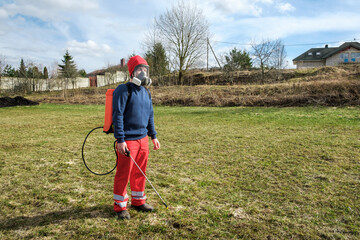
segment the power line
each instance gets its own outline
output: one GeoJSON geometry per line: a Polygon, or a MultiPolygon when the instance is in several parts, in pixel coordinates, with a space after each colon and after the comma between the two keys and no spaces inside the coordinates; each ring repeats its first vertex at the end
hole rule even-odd
{"type": "MultiPolygon", "coordinates": [[[[327,42],[309,43],[303,43],[289,44],[285,44],[283,45],[289,47],[296,46],[300,46],[317,45],[332,44],[342,42],[347,42],[356,41],[356,38],[355,38],[352,40],[337,41],[327,42]]],[[[212,42],[228,44],[236,45],[251,46],[251,44],[247,43],[232,42],[228,42],[222,41],[213,40],[212,42]]]]}
{"type": "Polygon", "coordinates": [[[301,46],[316,45],[320,45],[329,44],[338,43],[342,41],[335,41],[333,42],[328,42],[314,43],[310,43],[294,44],[286,44],[283,46],[291,46],[289,47],[294,46],[301,46]]]}
{"type": "Polygon", "coordinates": [[[229,44],[238,45],[251,46],[251,44],[243,43],[228,42],[220,41],[213,40],[212,42],[222,43],[229,44]]]}

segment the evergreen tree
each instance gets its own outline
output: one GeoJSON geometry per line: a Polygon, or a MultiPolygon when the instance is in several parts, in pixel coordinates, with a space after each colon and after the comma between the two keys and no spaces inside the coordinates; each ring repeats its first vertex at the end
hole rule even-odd
{"type": "Polygon", "coordinates": [[[78,75],[82,77],[86,77],[86,71],[83,69],[82,69],[78,71],[78,75]]]}
{"type": "Polygon", "coordinates": [[[46,65],[43,70],[43,77],[44,79],[48,79],[49,78],[48,75],[48,71],[46,65]]]}
{"type": "Polygon", "coordinates": [[[63,60],[61,60],[63,64],[59,64],[60,76],[64,78],[68,79],[76,77],[76,71],[77,73],[76,65],[74,61],[72,56],[69,54],[68,49],[62,59],[63,60]]]}
{"type": "Polygon", "coordinates": [[[30,91],[31,89],[31,83],[29,82],[28,75],[27,67],[26,67],[23,59],[21,59],[19,68],[15,71],[15,76],[19,78],[16,87],[16,91],[21,91],[24,93],[26,93],[30,91]]]}
{"type": "MultiPolygon", "coordinates": [[[[70,80],[74,88],[75,88],[75,84],[77,72],[76,64],[75,63],[72,56],[69,54],[68,49],[62,59],[63,60],[61,60],[63,64],[58,64],[59,68],[60,76],[63,78],[64,82],[64,91],[67,87],[68,89],[68,87],[70,80]]],[[[64,93],[64,98],[65,96],[65,91],[64,93]]]]}
{"type": "Polygon", "coordinates": [[[27,77],[32,78],[33,78],[33,69],[34,68],[31,67],[27,68],[26,75],[27,77]]]}
{"type": "Polygon", "coordinates": [[[152,49],[149,49],[145,55],[145,59],[148,63],[150,67],[150,76],[160,76],[164,75],[168,73],[168,66],[169,64],[167,59],[165,50],[163,46],[160,42],[156,43],[152,46],[152,49]]]}
{"type": "Polygon", "coordinates": [[[18,73],[19,74],[18,77],[22,78],[26,78],[27,76],[27,71],[25,66],[24,61],[25,60],[21,59],[20,65],[18,73]]]}
{"type": "Polygon", "coordinates": [[[238,70],[250,69],[252,66],[251,57],[250,59],[249,53],[244,50],[243,51],[239,50],[236,49],[236,47],[229,52],[229,53],[230,54],[225,56],[226,64],[224,65],[224,69],[231,71],[238,70]]]}
{"type": "Polygon", "coordinates": [[[36,66],[33,67],[34,77],[37,78],[43,78],[43,73],[39,70],[40,69],[36,66]]]}
{"type": "Polygon", "coordinates": [[[13,66],[7,65],[6,65],[3,71],[4,76],[9,77],[14,77],[16,76],[16,72],[15,68],[11,67],[13,66]]]}

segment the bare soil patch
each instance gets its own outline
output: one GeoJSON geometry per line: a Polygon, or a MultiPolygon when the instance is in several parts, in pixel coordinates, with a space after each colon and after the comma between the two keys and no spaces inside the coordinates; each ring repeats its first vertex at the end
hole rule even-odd
{"type": "Polygon", "coordinates": [[[4,97],[0,98],[0,107],[5,107],[20,106],[18,105],[24,106],[33,105],[37,105],[40,103],[33,101],[32,101],[21,96],[17,96],[13,98],[9,97],[4,97]]]}

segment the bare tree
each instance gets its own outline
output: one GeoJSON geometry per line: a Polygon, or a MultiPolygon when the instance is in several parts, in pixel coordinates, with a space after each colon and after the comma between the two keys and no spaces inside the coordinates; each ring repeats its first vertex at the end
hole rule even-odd
{"type": "Polygon", "coordinates": [[[27,80],[30,86],[31,91],[33,92],[37,91],[42,90],[43,81],[42,76],[43,76],[41,71],[39,69],[43,68],[42,67],[42,66],[37,64],[30,60],[29,60],[26,66],[27,72],[27,74],[26,75],[28,80],[27,80]]]}
{"type": "Polygon", "coordinates": [[[161,34],[159,30],[156,25],[156,18],[154,18],[153,22],[150,23],[148,29],[148,30],[145,34],[145,35],[144,39],[142,43],[142,47],[144,52],[145,53],[155,45],[156,43],[161,42],[164,40],[161,38],[161,34]]]}
{"type": "Polygon", "coordinates": [[[279,80],[281,76],[281,70],[282,70],[287,67],[287,64],[286,59],[287,55],[284,44],[283,44],[282,40],[279,39],[274,41],[275,47],[274,51],[271,57],[270,63],[273,68],[275,69],[276,79],[279,80]]]}
{"type": "Polygon", "coordinates": [[[156,26],[156,18],[149,27],[149,29],[145,36],[143,43],[144,56],[146,60],[150,66],[150,76],[157,76],[157,84],[161,84],[162,80],[162,76],[168,73],[171,68],[170,61],[168,57],[169,55],[169,48],[164,46],[165,42],[161,37],[161,34],[159,30],[156,26]]]}
{"type": "Polygon", "coordinates": [[[271,58],[276,49],[276,41],[266,40],[262,40],[261,43],[257,44],[254,40],[251,44],[252,50],[252,54],[255,58],[255,62],[256,64],[257,62],[260,67],[261,71],[261,83],[264,83],[264,79],[265,73],[264,71],[266,67],[269,67],[271,62],[271,58]]]}
{"type": "Polygon", "coordinates": [[[180,1],[170,9],[156,19],[156,27],[159,31],[165,42],[167,42],[163,45],[169,49],[169,57],[175,69],[179,71],[179,82],[183,84],[183,75],[189,68],[193,67],[198,59],[205,54],[206,50],[207,38],[209,35],[209,25],[205,18],[201,10],[194,6],[186,4],[182,1],[180,1]]]}
{"type": "Polygon", "coordinates": [[[60,88],[61,84],[58,84],[57,78],[58,80],[59,76],[59,72],[58,65],[59,65],[58,61],[54,60],[50,66],[48,70],[49,74],[49,77],[47,83],[47,90],[51,90],[55,88],[60,88]]]}

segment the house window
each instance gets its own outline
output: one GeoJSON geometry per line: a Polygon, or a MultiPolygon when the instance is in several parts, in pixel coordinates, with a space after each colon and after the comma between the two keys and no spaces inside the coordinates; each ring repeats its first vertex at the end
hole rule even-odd
{"type": "Polygon", "coordinates": [[[360,52],[352,52],[351,55],[351,61],[354,62],[360,62],[360,52]]]}
{"type": "Polygon", "coordinates": [[[319,56],[320,56],[320,52],[316,52],[316,55],[319,56]]]}
{"type": "Polygon", "coordinates": [[[345,62],[345,63],[349,62],[349,53],[341,53],[340,56],[341,61],[345,62]]]}
{"type": "Polygon", "coordinates": [[[309,52],[308,55],[311,56],[312,56],[312,52],[309,52]]]}

